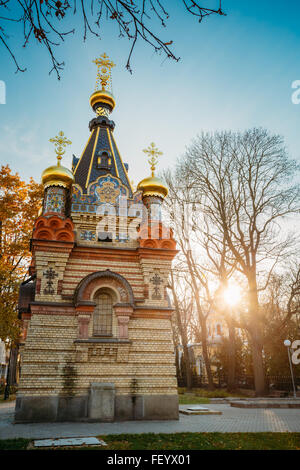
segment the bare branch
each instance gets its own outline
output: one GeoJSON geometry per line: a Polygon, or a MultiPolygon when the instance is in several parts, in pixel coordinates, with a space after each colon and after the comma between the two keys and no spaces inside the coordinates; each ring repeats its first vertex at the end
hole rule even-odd
{"type": "MultiPolygon", "coordinates": [[[[103,19],[115,22],[118,27],[120,36],[128,38],[132,42],[126,65],[127,69],[132,73],[131,64],[132,54],[139,39],[151,46],[155,52],[161,53],[167,58],[177,61],[180,59],[172,51],[169,46],[173,44],[172,40],[164,40],[154,32],[155,28],[153,21],[157,19],[162,27],[166,27],[166,21],[170,18],[162,0],[92,0],[88,1],[80,0],[80,12],[82,16],[83,30],[83,41],[87,39],[88,33],[100,38],[100,30],[103,19]]],[[[26,69],[19,66],[12,48],[8,43],[7,23],[12,22],[19,23],[23,30],[24,41],[23,46],[28,46],[32,34],[38,42],[44,45],[50,56],[52,67],[50,74],[54,69],[59,80],[64,61],[58,61],[54,52],[54,48],[60,45],[66,35],[74,33],[75,28],[68,31],[60,31],[57,25],[62,23],[65,17],[69,14],[75,15],[78,13],[76,1],[36,0],[0,0],[0,40],[8,51],[18,70],[24,72],[26,69]]],[[[199,2],[192,1],[189,5],[185,0],[181,0],[190,14],[199,18],[199,22],[205,17],[213,14],[224,15],[220,5],[216,10],[200,6],[199,2]]]]}

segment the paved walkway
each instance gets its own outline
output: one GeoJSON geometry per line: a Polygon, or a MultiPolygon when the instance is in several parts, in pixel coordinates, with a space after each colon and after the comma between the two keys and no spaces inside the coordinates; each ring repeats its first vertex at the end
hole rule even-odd
{"type": "Polygon", "coordinates": [[[243,408],[287,408],[300,409],[300,399],[296,399],[292,398],[286,399],[283,398],[277,399],[264,398],[266,399],[259,398],[261,399],[253,399],[241,400],[243,399],[235,400],[230,401],[231,406],[243,408]]]}
{"type": "MultiPolygon", "coordinates": [[[[300,409],[254,409],[234,408],[227,404],[216,404],[202,405],[211,409],[222,411],[223,415],[200,415],[188,416],[180,414],[180,421],[132,421],[113,423],[46,423],[24,424],[13,424],[14,402],[0,404],[0,439],[21,437],[26,438],[35,438],[82,437],[110,434],[131,433],[147,433],[206,432],[300,432],[300,409]]],[[[183,405],[182,408],[188,408],[189,405],[183,405]]]]}

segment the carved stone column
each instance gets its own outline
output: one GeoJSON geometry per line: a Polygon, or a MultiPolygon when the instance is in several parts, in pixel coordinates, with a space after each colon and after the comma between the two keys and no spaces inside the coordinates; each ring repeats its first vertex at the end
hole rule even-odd
{"type": "Polygon", "coordinates": [[[131,305],[126,305],[116,304],[114,308],[118,321],[119,337],[119,339],[128,339],[128,324],[131,316],[133,312],[133,309],[131,305]]]}
{"type": "Polygon", "coordinates": [[[90,320],[90,316],[86,317],[79,316],[78,319],[78,324],[79,328],[78,335],[79,339],[87,339],[88,337],[88,329],[90,320]]]}
{"type": "Polygon", "coordinates": [[[25,342],[27,335],[27,333],[31,316],[32,315],[28,314],[23,313],[22,316],[22,329],[21,338],[21,342],[25,342]]]}
{"type": "Polygon", "coordinates": [[[94,307],[90,306],[82,307],[82,306],[77,309],[78,327],[78,339],[88,339],[89,335],[89,325],[92,313],[93,313],[94,307]]]}

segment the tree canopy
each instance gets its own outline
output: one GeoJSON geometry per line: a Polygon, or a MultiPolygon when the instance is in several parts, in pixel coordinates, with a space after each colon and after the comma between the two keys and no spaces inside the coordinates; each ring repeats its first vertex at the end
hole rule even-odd
{"type": "MultiPolygon", "coordinates": [[[[265,347],[270,348],[270,336],[281,344],[280,334],[285,326],[291,322],[300,311],[299,233],[293,228],[299,217],[300,203],[299,164],[289,157],[282,137],[260,128],[254,128],[241,132],[226,131],[211,133],[203,133],[196,138],[180,160],[174,171],[164,174],[171,192],[168,197],[170,214],[175,234],[182,252],[181,261],[186,268],[193,288],[202,334],[202,350],[205,358],[207,322],[213,312],[220,312],[231,331],[235,328],[242,328],[248,336],[251,349],[257,395],[265,392],[265,347]],[[235,316],[224,300],[224,294],[230,281],[242,289],[242,298],[235,316]],[[266,299],[274,280],[284,277],[277,292],[277,301],[280,307],[280,314],[272,324],[272,330],[266,326],[270,325],[270,316],[274,316],[273,305],[266,299]]],[[[209,360],[207,356],[207,373],[209,378],[209,360]]]]}
{"type": "MultiPolygon", "coordinates": [[[[81,1],[31,0],[26,1],[20,0],[0,0],[0,43],[7,50],[15,64],[18,71],[26,71],[24,67],[20,66],[15,52],[15,48],[11,45],[10,28],[14,24],[14,35],[18,44],[26,48],[34,37],[48,52],[52,65],[50,72],[55,71],[59,80],[60,72],[64,66],[64,62],[57,59],[55,50],[67,37],[75,32],[75,15],[80,16],[83,29],[83,40],[85,41],[90,34],[101,39],[102,23],[106,20],[112,22],[112,26],[116,26],[119,37],[125,37],[130,40],[131,44],[126,67],[131,72],[130,60],[137,41],[142,40],[153,48],[156,52],[160,52],[166,57],[177,61],[180,59],[170,50],[173,42],[170,38],[164,39],[156,33],[156,26],[157,22],[161,27],[166,28],[169,17],[166,0],[97,0],[81,1]],[[68,19],[68,24],[74,25],[69,28],[66,24],[68,19]]],[[[214,0],[215,8],[209,8],[202,2],[191,0],[178,0],[184,7],[185,11],[200,22],[205,18],[211,15],[225,15],[222,9],[222,0],[214,0]]]]}
{"type": "Polygon", "coordinates": [[[8,165],[1,167],[0,172],[0,338],[3,340],[8,340],[14,341],[18,338],[19,332],[19,325],[17,319],[17,309],[18,293],[21,281],[25,279],[28,269],[28,262],[30,258],[30,240],[34,221],[38,215],[38,211],[41,206],[42,196],[42,187],[31,178],[29,183],[24,182],[17,173],[14,175],[8,165]]]}

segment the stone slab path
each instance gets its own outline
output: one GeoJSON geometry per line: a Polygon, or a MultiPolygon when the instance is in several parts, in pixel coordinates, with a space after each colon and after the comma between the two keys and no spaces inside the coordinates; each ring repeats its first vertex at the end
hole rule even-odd
{"type": "MultiPolygon", "coordinates": [[[[221,411],[223,415],[197,415],[191,416],[180,414],[180,419],[176,421],[133,421],[110,423],[45,423],[23,424],[13,424],[14,402],[0,404],[0,439],[16,438],[20,437],[34,439],[72,437],[104,436],[108,434],[133,433],[164,433],[187,432],[300,432],[300,409],[252,409],[232,407],[228,404],[209,404],[204,407],[221,411]]],[[[191,405],[182,405],[181,409],[186,409],[191,405]]]]}
{"type": "Polygon", "coordinates": [[[62,447],[62,446],[66,447],[70,446],[73,447],[85,445],[86,446],[108,446],[104,441],[100,439],[100,440],[94,437],[88,437],[86,438],[70,438],[50,439],[36,440],[32,443],[34,447],[62,447]]]}
{"type": "Polygon", "coordinates": [[[248,408],[287,408],[300,409],[300,399],[286,399],[283,398],[279,399],[259,399],[230,401],[230,405],[233,407],[248,408]]]}

